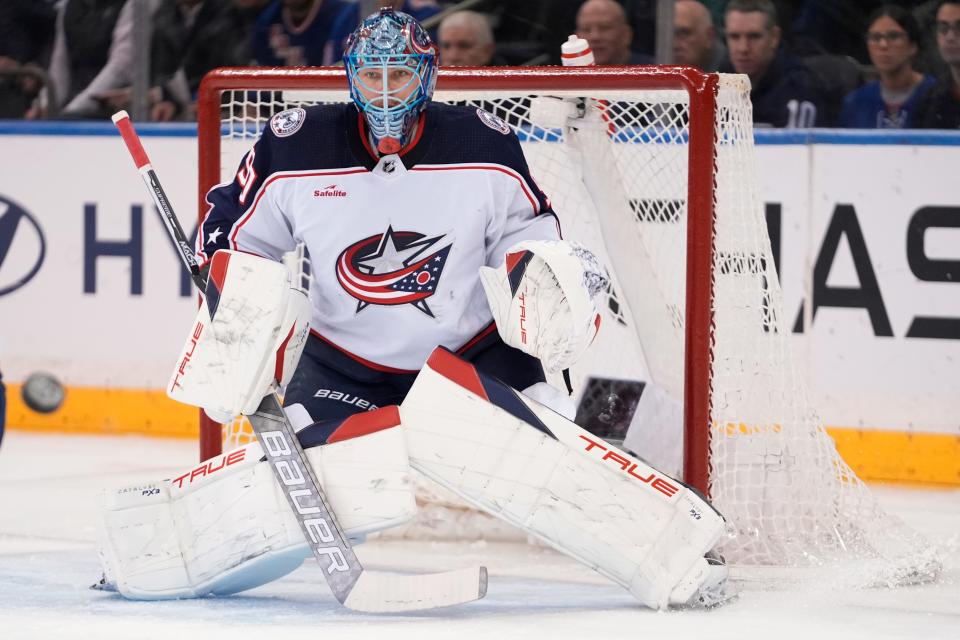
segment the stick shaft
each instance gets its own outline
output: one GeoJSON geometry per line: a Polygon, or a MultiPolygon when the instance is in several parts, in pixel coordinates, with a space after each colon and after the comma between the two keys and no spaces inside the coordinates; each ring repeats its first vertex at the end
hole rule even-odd
{"type": "Polygon", "coordinates": [[[283,411],[278,397],[275,392],[264,397],[256,412],[247,417],[261,445],[289,505],[316,560],[324,570],[325,577],[335,597],[343,604],[363,571],[362,567],[327,502],[312,468],[309,464],[298,440],[283,411]]]}
{"type": "Polygon", "coordinates": [[[113,119],[141,176],[149,191],[167,230],[174,242],[183,263],[201,293],[205,290],[205,283],[199,269],[192,247],[154,170],[126,111],[121,111],[113,115],[113,119]]]}

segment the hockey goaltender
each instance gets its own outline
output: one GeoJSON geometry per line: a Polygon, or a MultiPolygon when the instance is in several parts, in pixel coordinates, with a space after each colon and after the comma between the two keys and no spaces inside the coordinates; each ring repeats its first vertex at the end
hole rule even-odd
{"type": "MultiPolygon", "coordinates": [[[[366,535],[409,521],[416,512],[410,468],[614,580],[647,607],[712,606],[729,598],[726,567],[711,551],[724,532],[724,520],[697,492],[573,424],[568,397],[546,384],[544,372],[565,370],[587,349],[601,325],[594,296],[606,286],[606,274],[591,251],[561,239],[556,213],[531,177],[517,137],[506,123],[486,111],[431,102],[437,71],[437,48],[419,24],[406,14],[385,10],[366,18],[348,40],[345,63],[352,103],[291,109],[274,115],[231,182],[212,188],[191,265],[205,296],[167,390],[172,398],[199,406],[220,423],[246,414],[260,439],[162,481],[105,491],[102,500],[101,587],[138,600],[223,596],[264,584],[297,568],[311,553],[319,559],[334,595],[347,606],[364,611],[410,610],[468,602],[486,593],[486,571],[478,568],[421,576],[379,575],[363,571],[351,548],[366,535]],[[283,410],[275,393],[285,388],[283,410]]],[[[156,179],[126,118],[114,117],[146,180],[156,179]]]]}

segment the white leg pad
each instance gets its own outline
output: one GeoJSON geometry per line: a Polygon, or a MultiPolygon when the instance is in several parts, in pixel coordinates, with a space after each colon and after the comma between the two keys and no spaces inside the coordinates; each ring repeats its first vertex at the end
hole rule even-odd
{"type": "Polygon", "coordinates": [[[704,554],[714,547],[726,528],[723,519],[704,500],[678,482],[586,432],[572,422],[486,376],[448,352],[437,349],[430,358],[400,408],[412,466],[476,506],[507,521],[577,559],[626,588],[643,604],[658,609],[685,602],[707,577],[704,554]]]}
{"type": "MultiPolygon", "coordinates": [[[[123,595],[135,599],[183,598],[234,593],[269,582],[297,568],[311,554],[267,463],[259,462],[263,450],[255,443],[204,462],[174,479],[106,491],[101,494],[102,518],[100,555],[107,581],[123,595]]],[[[398,426],[306,450],[309,460],[346,535],[353,538],[401,524],[413,517],[416,509],[402,426],[398,426]]]]}

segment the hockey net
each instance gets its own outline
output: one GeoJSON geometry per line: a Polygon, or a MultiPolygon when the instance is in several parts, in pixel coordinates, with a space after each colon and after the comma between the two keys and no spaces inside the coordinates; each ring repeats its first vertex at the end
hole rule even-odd
{"type": "MultiPolygon", "coordinates": [[[[601,332],[586,358],[571,370],[581,425],[621,440],[643,387],[636,381],[653,382],[684,409],[684,431],[666,434],[667,441],[683,442],[682,470],[684,481],[706,492],[731,526],[722,551],[733,565],[816,565],[851,556],[877,566],[870,579],[898,583],[931,578],[938,569],[938,560],[917,535],[884,511],[840,456],[812,410],[790,346],[789,332],[757,184],[748,82],[743,76],[706,75],[680,68],[587,69],[529,68],[486,70],[483,74],[442,69],[434,99],[482,108],[507,122],[518,133],[534,178],[553,203],[566,238],[580,241],[602,257],[612,277],[601,332]]],[[[240,161],[271,115],[290,107],[348,100],[342,69],[263,70],[237,69],[216,71],[205,79],[200,96],[201,210],[206,189],[233,178],[240,161]]],[[[424,488],[420,534],[462,538],[500,537],[505,527],[462,508],[456,501],[424,488]]],[[[207,421],[200,432],[204,457],[253,439],[243,421],[222,427],[207,421]]]]}

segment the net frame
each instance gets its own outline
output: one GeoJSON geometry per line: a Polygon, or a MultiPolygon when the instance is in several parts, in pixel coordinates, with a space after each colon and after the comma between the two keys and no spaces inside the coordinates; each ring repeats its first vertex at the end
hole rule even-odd
{"type": "MultiPolygon", "coordinates": [[[[616,183],[618,172],[591,145],[591,140],[601,148],[622,147],[616,119],[623,95],[640,96],[635,105],[667,105],[652,117],[670,113],[671,105],[683,105],[683,134],[641,134],[635,141],[681,143],[687,156],[679,161],[686,183],[665,181],[660,166],[639,162],[640,175],[668,184],[666,200],[652,200],[628,216],[632,225],[648,215],[671,215],[671,199],[685,198],[685,226],[675,237],[685,254],[669,264],[669,278],[682,273],[685,282],[673,281],[671,291],[684,293],[683,332],[657,333],[657,347],[664,384],[683,401],[683,480],[712,499],[732,526],[720,549],[735,566],[819,566],[842,563],[850,586],[914,583],[935,579],[941,567],[936,548],[884,511],[841,457],[810,406],[782,328],[782,295],[772,259],[756,181],[748,82],[745,76],[706,74],[683,67],[450,68],[440,70],[436,99],[487,105],[487,101],[534,96],[585,102],[594,119],[578,118],[572,138],[585,145],[580,175],[594,205],[591,223],[604,227],[610,218],[599,212],[623,208],[626,191],[616,183]],[[767,337],[778,337],[773,346],[754,359],[750,344],[727,340],[735,310],[745,310],[767,337]],[[730,278],[760,282],[733,298],[730,278]],[[681,372],[665,371],[679,361],[684,363],[681,372]],[[770,378],[772,387],[753,382],[770,378]],[[796,437],[781,441],[781,432],[796,437]]],[[[199,95],[200,216],[206,212],[205,193],[229,177],[221,173],[221,134],[228,133],[231,172],[240,158],[232,153],[250,146],[265,121],[260,108],[345,100],[347,82],[340,68],[246,69],[217,70],[204,79],[199,95]],[[243,115],[254,119],[221,123],[221,94],[232,91],[243,115]],[[278,94],[248,112],[250,91],[268,91],[278,94]]],[[[437,495],[419,495],[425,485],[417,484],[421,513],[437,511],[436,527],[429,517],[411,524],[412,536],[462,540],[464,530],[491,536],[491,519],[437,495]]],[[[618,294],[625,294],[632,327],[642,334],[635,309],[636,291],[648,299],[661,281],[639,277],[645,273],[634,245],[618,226],[613,237],[603,230],[603,249],[615,268],[627,265],[634,291],[625,291],[620,280],[618,294]]],[[[201,416],[201,458],[219,453],[226,430],[201,416]]],[[[678,304],[658,304],[664,321],[675,330],[681,321],[678,304]]],[[[533,171],[540,149],[527,159],[533,171]]],[[[659,379],[650,360],[652,380],[659,379]]]]}
{"type": "MultiPolygon", "coordinates": [[[[687,174],[686,285],[683,406],[684,419],[683,481],[709,497],[711,394],[711,359],[714,285],[715,211],[716,119],[719,76],[684,67],[501,67],[493,68],[440,68],[436,90],[477,95],[480,100],[487,91],[572,92],[650,90],[684,91],[689,101],[687,174]]],[[[285,91],[345,91],[347,84],[343,68],[225,68],[212,71],[202,81],[198,96],[198,150],[199,172],[198,212],[200,221],[207,210],[206,193],[221,181],[221,95],[224,91],[266,89],[285,91]]],[[[200,460],[219,454],[222,450],[221,425],[210,420],[200,412],[200,460]]]]}

